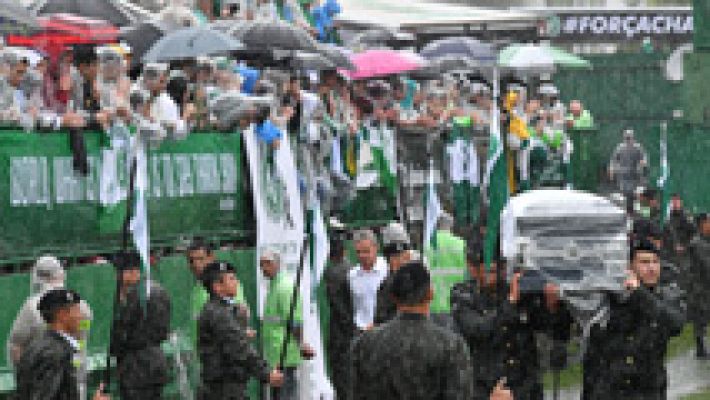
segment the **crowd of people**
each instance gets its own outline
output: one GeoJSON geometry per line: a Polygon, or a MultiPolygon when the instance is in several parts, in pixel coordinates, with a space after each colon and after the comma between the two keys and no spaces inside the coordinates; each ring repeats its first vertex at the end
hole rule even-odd
{"type": "MultiPolygon", "coordinates": [[[[708,312],[710,217],[702,213],[693,220],[675,194],[667,223],[661,228],[657,193],[646,189],[637,199],[631,219],[628,276],[620,292],[608,293],[609,306],[585,327],[579,325],[555,282],[532,285],[523,269],[508,276],[507,260],[497,255],[487,266],[479,240],[458,237],[453,231],[453,219],[445,213],[438,222],[437,247],[418,252],[403,225],[393,221],[377,234],[369,229],[350,232],[333,220],[330,231],[331,249],[329,265],[324,277],[330,314],[326,352],[336,398],[357,399],[543,399],[543,371],[564,369],[568,364],[570,339],[577,334],[582,337],[583,400],[616,398],[665,399],[668,386],[665,358],[668,341],[679,334],[686,322],[693,323],[698,359],[708,358],[705,340],[708,312]],[[349,241],[354,247],[355,263],[346,256],[349,241]],[[540,334],[550,339],[548,348],[541,345],[540,334]]],[[[194,354],[201,371],[196,399],[242,399],[250,377],[270,386],[273,399],[299,399],[299,365],[314,356],[314,349],[303,339],[301,306],[291,307],[294,282],[282,269],[280,253],[269,249],[260,253],[259,266],[268,283],[262,323],[263,354],[255,350],[256,331],[249,326],[250,312],[234,266],[218,260],[213,246],[198,237],[185,253],[195,281],[191,294],[194,354]],[[283,344],[288,343],[284,359],[283,344]]],[[[86,370],[71,361],[82,351],[83,323],[92,313],[80,295],[64,288],[64,272],[60,262],[52,257],[42,257],[33,270],[34,293],[19,313],[9,339],[9,353],[17,375],[18,399],[47,398],[77,398],[80,389],[86,391],[86,370]]],[[[119,306],[112,329],[111,350],[116,359],[121,399],[157,398],[169,380],[169,366],[160,345],[167,340],[170,327],[170,298],[157,282],[150,282],[150,296],[141,301],[139,255],[129,254],[113,260],[119,271],[119,306]]],[[[99,389],[93,399],[108,398],[99,389]]]]}
{"type": "MultiPolygon", "coordinates": [[[[486,219],[477,220],[476,229],[462,230],[450,214],[439,218],[434,247],[417,251],[412,235],[399,223],[391,223],[377,233],[367,229],[350,233],[336,223],[331,224],[330,264],[324,275],[331,318],[326,350],[331,380],[338,399],[543,399],[543,368],[559,370],[566,366],[568,344],[575,333],[584,337],[583,399],[665,399],[668,383],[664,363],[668,340],[679,334],[686,320],[694,323],[698,358],[707,358],[704,336],[710,309],[706,294],[710,284],[710,218],[703,213],[694,220],[684,211],[680,197],[674,195],[669,219],[662,216],[658,193],[651,190],[638,191],[647,157],[629,131],[612,158],[609,174],[619,180],[619,190],[627,196],[629,217],[634,221],[630,239],[628,278],[621,293],[609,294],[609,308],[584,329],[579,328],[554,282],[546,282],[537,290],[529,290],[524,270],[508,276],[507,260],[498,256],[486,264],[482,245],[486,219]],[[551,346],[545,366],[537,336],[548,336],[551,346]],[[346,255],[349,241],[353,244],[357,262],[352,264],[346,255]]],[[[130,135],[131,126],[154,145],[207,131],[252,132],[264,144],[276,149],[286,140],[294,144],[302,175],[314,174],[326,215],[335,215],[357,189],[361,143],[412,126],[438,134],[455,125],[469,127],[472,136],[487,137],[492,122],[493,88],[481,75],[447,73],[436,79],[415,80],[407,76],[352,82],[335,71],[292,75],[273,69],[258,69],[228,57],[208,57],[166,64],[147,64],[139,71],[129,71],[131,52],[126,46],[77,46],[56,60],[28,56],[24,49],[4,48],[0,54],[0,120],[32,132],[68,129],[76,173],[87,175],[88,163],[82,134],[86,130],[99,130],[112,139],[130,135]]],[[[247,383],[252,377],[271,387],[271,399],[298,399],[298,366],[314,356],[314,349],[304,339],[300,306],[292,306],[293,280],[282,270],[281,255],[273,249],[260,252],[259,266],[269,283],[261,319],[262,352],[256,351],[254,327],[249,326],[250,312],[234,266],[217,260],[214,247],[197,239],[185,253],[195,279],[191,297],[193,360],[200,370],[197,399],[244,399],[247,383]]],[[[57,259],[45,257],[35,265],[36,290],[18,316],[9,339],[9,354],[16,373],[18,399],[78,399],[87,394],[86,366],[74,355],[86,350],[82,340],[91,311],[79,294],[64,288],[64,270],[57,259]]],[[[151,281],[147,299],[140,287],[140,257],[127,253],[113,260],[119,271],[118,307],[110,336],[121,399],[158,399],[170,378],[168,362],[161,346],[169,337],[171,299],[158,283],[151,281]]],[[[593,127],[593,118],[578,99],[565,105],[551,82],[528,88],[511,79],[503,84],[501,117],[519,191],[537,186],[549,160],[556,157],[567,165],[574,150],[567,131],[593,127]]],[[[92,395],[95,400],[109,399],[102,386],[92,395]]]]}

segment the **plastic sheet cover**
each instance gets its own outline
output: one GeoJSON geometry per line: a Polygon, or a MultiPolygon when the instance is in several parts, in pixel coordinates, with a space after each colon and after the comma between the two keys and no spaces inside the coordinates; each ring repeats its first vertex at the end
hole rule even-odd
{"type": "MultiPolygon", "coordinates": [[[[507,259],[510,270],[524,270],[526,274],[539,277],[541,281],[554,283],[559,286],[563,297],[578,299],[588,293],[620,290],[627,275],[628,253],[627,219],[624,211],[607,199],[586,192],[567,190],[537,190],[513,197],[501,216],[501,243],[503,256],[507,259]]],[[[595,306],[591,303],[586,308],[595,306]]]]}

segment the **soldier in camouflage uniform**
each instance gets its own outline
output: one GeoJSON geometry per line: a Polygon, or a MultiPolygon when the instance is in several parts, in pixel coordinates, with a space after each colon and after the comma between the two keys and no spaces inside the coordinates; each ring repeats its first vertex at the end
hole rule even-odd
{"type": "Polygon", "coordinates": [[[660,285],[661,270],[657,248],[646,239],[635,243],[631,253],[631,266],[628,278],[624,285],[627,290],[621,294],[610,294],[609,308],[600,312],[593,320],[583,363],[584,372],[582,400],[624,399],[635,400],[666,400],[667,378],[664,361],[668,340],[680,333],[684,323],[685,309],[682,293],[675,284],[660,285]]]}
{"type": "Polygon", "coordinates": [[[349,400],[361,400],[382,399],[395,400],[470,399],[472,395],[471,374],[471,362],[466,344],[460,336],[436,325],[428,319],[428,309],[433,295],[428,271],[421,262],[412,262],[401,267],[395,274],[392,284],[391,292],[396,299],[399,315],[389,322],[364,333],[355,340],[351,352],[351,374],[349,400]]]}
{"type": "MultiPolygon", "coordinates": [[[[552,347],[557,353],[550,358],[558,363],[564,363],[564,344],[568,341],[572,319],[564,305],[560,303],[556,288],[552,285],[545,285],[544,289],[520,293],[521,275],[516,273],[509,286],[504,282],[498,282],[497,268],[505,268],[494,261],[487,273],[482,262],[483,257],[480,253],[474,261],[469,255],[469,272],[472,278],[453,287],[451,291],[452,314],[457,329],[465,338],[469,346],[474,364],[472,375],[474,382],[475,399],[484,399],[499,380],[505,379],[516,399],[531,400],[543,400],[543,392],[538,351],[535,336],[537,332],[549,332],[556,345],[552,347]]],[[[552,365],[559,370],[562,365],[552,365]]]]}
{"type": "Polygon", "coordinates": [[[353,319],[353,311],[352,298],[347,277],[353,266],[347,259],[345,255],[345,245],[347,238],[347,234],[343,226],[338,223],[331,223],[331,247],[329,265],[324,273],[324,277],[330,313],[327,349],[329,363],[331,371],[331,378],[336,394],[340,399],[344,398],[347,392],[347,383],[348,369],[347,354],[356,331],[353,319]]]}
{"type": "Polygon", "coordinates": [[[659,250],[659,254],[661,266],[661,275],[660,280],[661,284],[669,284],[673,283],[681,287],[681,272],[677,265],[673,261],[674,259],[672,249],[664,241],[663,231],[658,224],[652,222],[649,226],[648,231],[645,238],[652,243],[659,250]]]}
{"type": "Polygon", "coordinates": [[[377,295],[375,317],[374,321],[376,325],[384,323],[392,319],[396,316],[396,306],[391,296],[390,290],[394,273],[403,265],[408,262],[413,260],[414,255],[410,245],[409,239],[403,226],[398,223],[392,223],[383,229],[383,253],[387,261],[389,269],[389,273],[378,289],[377,295]]]}
{"type": "Polygon", "coordinates": [[[150,291],[144,310],[141,304],[139,283],[141,275],[140,268],[141,260],[137,253],[131,253],[117,260],[117,264],[121,278],[120,302],[112,331],[111,352],[116,358],[118,379],[122,399],[127,400],[161,399],[162,390],[169,380],[169,369],[167,360],[161,348],[161,343],[167,340],[170,327],[170,300],[167,293],[157,282],[149,281],[150,291]]]}
{"type": "Polygon", "coordinates": [[[704,340],[707,324],[710,319],[710,217],[706,214],[702,214],[697,217],[698,223],[698,234],[691,242],[688,249],[690,262],[689,267],[689,300],[688,314],[689,318],[693,323],[697,346],[697,358],[707,358],[707,352],[704,340]]]}
{"type": "Polygon", "coordinates": [[[692,219],[686,212],[683,207],[683,203],[681,197],[677,194],[672,194],[670,203],[671,209],[668,221],[664,226],[664,243],[672,255],[673,263],[678,267],[680,274],[679,286],[688,293],[690,284],[689,275],[689,268],[688,247],[695,234],[695,225],[692,219]]]}
{"type": "Polygon", "coordinates": [[[202,364],[202,376],[197,400],[242,400],[248,398],[245,392],[248,380],[252,377],[276,387],[283,383],[283,376],[279,370],[270,371],[266,362],[256,351],[249,341],[245,327],[239,321],[239,312],[234,301],[238,285],[234,269],[229,263],[218,262],[207,265],[202,275],[203,284],[210,294],[210,299],[205,305],[199,317],[198,328],[198,350],[202,364]]]}
{"type": "MultiPolygon", "coordinates": [[[[39,301],[38,309],[43,319],[48,325],[48,329],[37,336],[24,351],[17,366],[17,389],[15,399],[20,400],[80,400],[79,385],[77,378],[77,363],[80,349],[78,339],[81,333],[81,322],[85,318],[80,305],[81,300],[78,294],[72,291],[63,289],[52,289],[44,294],[39,301]]],[[[94,394],[93,400],[110,400],[109,396],[102,394],[103,383],[94,394]]]]}

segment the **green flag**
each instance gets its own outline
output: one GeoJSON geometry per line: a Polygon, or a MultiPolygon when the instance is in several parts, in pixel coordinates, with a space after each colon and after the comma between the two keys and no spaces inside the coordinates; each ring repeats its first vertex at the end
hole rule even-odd
{"type": "Polygon", "coordinates": [[[373,186],[376,184],[387,189],[392,196],[396,195],[397,186],[396,175],[396,162],[395,157],[396,151],[394,141],[394,133],[386,129],[362,126],[362,135],[363,143],[360,147],[358,166],[358,174],[356,186],[359,188],[365,188],[373,186]]]}
{"type": "Polygon", "coordinates": [[[498,238],[498,234],[500,226],[500,215],[508,200],[508,181],[506,161],[500,129],[498,101],[499,93],[498,70],[495,68],[493,82],[493,94],[494,98],[491,115],[490,140],[487,163],[487,168],[484,182],[488,192],[488,202],[489,200],[486,234],[484,240],[484,261],[487,269],[490,269],[491,262],[497,249],[498,238]]]}

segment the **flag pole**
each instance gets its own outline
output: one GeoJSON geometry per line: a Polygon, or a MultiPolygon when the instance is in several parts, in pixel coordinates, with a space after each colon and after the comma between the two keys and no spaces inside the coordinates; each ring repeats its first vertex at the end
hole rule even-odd
{"type": "Polygon", "coordinates": [[[660,141],[661,175],[659,179],[659,189],[661,189],[661,213],[659,222],[662,229],[669,218],[669,192],[668,187],[669,175],[668,154],[667,131],[668,129],[666,120],[660,123],[660,141]]]}
{"type": "Polygon", "coordinates": [[[283,368],[288,352],[288,343],[293,333],[292,327],[295,314],[296,303],[298,300],[298,293],[299,291],[305,264],[305,259],[311,233],[311,218],[312,210],[307,210],[307,220],[306,233],[303,240],[299,260],[299,264],[297,272],[296,281],[292,291],[291,300],[289,310],[288,318],[285,325],[286,334],[282,343],[278,366],[281,370],[283,368]]]}
{"type": "MultiPolygon", "coordinates": [[[[127,196],[126,216],[125,216],[122,229],[121,258],[120,262],[125,262],[127,256],[131,217],[132,217],[133,199],[135,188],[135,184],[137,172],[137,159],[132,155],[129,176],[129,184],[127,196]]],[[[104,393],[109,393],[111,378],[111,353],[114,345],[112,332],[116,324],[118,315],[117,311],[120,305],[120,290],[123,285],[122,278],[122,274],[118,268],[115,268],[117,277],[116,282],[116,287],[114,295],[111,326],[109,332],[109,344],[106,357],[106,367],[104,371],[104,393]]]]}

